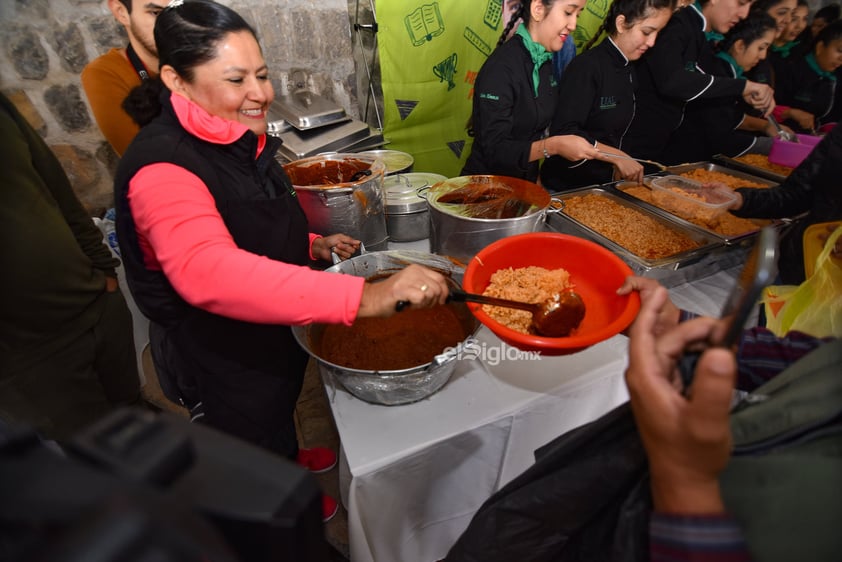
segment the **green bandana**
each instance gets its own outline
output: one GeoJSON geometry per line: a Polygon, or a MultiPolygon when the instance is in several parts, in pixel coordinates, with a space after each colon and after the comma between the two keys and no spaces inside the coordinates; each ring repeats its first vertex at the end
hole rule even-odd
{"type": "Polygon", "coordinates": [[[780,54],[781,58],[788,58],[790,55],[793,48],[800,44],[800,41],[791,41],[779,46],[773,45],[769,48],[774,52],[780,54]]]}
{"type": "Polygon", "coordinates": [[[725,61],[730,65],[734,72],[737,79],[740,79],[744,78],[743,72],[742,68],[730,54],[726,52],[718,52],[715,56],[725,61]]]}
{"type": "Polygon", "coordinates": [[[813,51],[805,56],[805,59],[808,65],[815,73],[821,77],[833,81],[837,80],[834,72],[822,70],[819,66],[816,60],[813,51]]]}
{"type": "Polygon", "coordinates": [[[552,59],[552,53],[548,51],[541,45],[533,41],[525,25],[521,22],[515,34],[519,36],[530,55],[533,63],[533,71],[532,75],[534,95],[538,97],[538,87],[540,82],[539,69],[544,63],[552,59]]]}

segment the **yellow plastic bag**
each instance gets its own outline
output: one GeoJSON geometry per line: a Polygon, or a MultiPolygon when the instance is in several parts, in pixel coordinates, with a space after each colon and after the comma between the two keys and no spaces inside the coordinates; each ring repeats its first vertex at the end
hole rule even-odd
{"type": "Polygon", "coordinates": [[[838,260],[831,258],[831,251],[842,234],[842,227],[837,227],[829,237],[817,259],[813,273],[800,286],[768,286],[763,293],[763,301],[767,319],[767,328],[780,337],[791,331],[799,331],[817,337],[842,337],[842,266],[838,260]]]}

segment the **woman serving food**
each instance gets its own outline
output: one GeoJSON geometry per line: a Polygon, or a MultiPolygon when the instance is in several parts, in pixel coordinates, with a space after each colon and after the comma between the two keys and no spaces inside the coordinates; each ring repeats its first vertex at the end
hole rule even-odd
{"type": "MultiPolygon", "coordinates": [[[[266,135],[266,113],[274,95],[267,66],[252,28],[233,10],[209,0],[171,3],[157,18],[154,33],[160,61],[161,88],[140,90],[126,105],[145,124],[120,161],[115,181],[118,235],[130,288],[141,311],[149,318],[153,360],[167,396],[182,403],[190,410],[192,419],[288,457],[315,470],[329,468],[336,456],[328,451],[299,450],[292,414],[302,385],[307,356],[295,341],[288,325],[316,322],[351,324],[356,318],[392,315],[399,300],[422,308],[444,302],[449,291],[441,274],[413,265],[379,283],[368,283],[362,278],[315,271],[306,266],[310,259],[329,259],[331,251],[348,258],[360,243],[344,234],[321,237],[308,233],[306,218],[288,178],[274,156],[281,142],[266,135]],[[132,101],[147,109],[144,119],[132,101]]],[[[325,518],[336,512],[336,501],[324,501],[325,518]]]]}
{"type": "Polygon", "coordinates": [[[548,158],[541,167],[541,181],[544,186],[554,190],[605,183],[617,178],[642,182],[643,166],[630,158],[623,148],[623,139],[635,113],[635,95],[636,73],[633,63],[655,44],[658,33],[666,24],[672,13],[672,0],[614,0],[603,24],[593,37],[600,37],[604,29],[609,36],[595,48],[590,49],[593,39],[585,48],[585,52],[573,59],[563,75],[560,85],[559,100],[550,130],[550,135],[578,135],[592,142],[600,153],[597,159],[589,161],[571,161],[559,155],[548,158]]]}
{"type": "Polygon", "coordinates": [[[536,182],[539,172],[539,159],[559,154],[570,160],[595,159],[599,155],[591,143],[578,135],[558,135],[544,138],[557,104],[558,96],[557,84],[553,76],[552,53],[561,49],[567,37],[575,28],[578,15],[584,7],[585,0],[525,0],[514,13],[497,46],[479,71],[475,84],[472,115],[470,126],[474,139],[471,152],[462,171],[462,175],[483,174],[504,175],[536,182]],[[523,19],[511,40],[505,41],[515,22],[523,19]]]}

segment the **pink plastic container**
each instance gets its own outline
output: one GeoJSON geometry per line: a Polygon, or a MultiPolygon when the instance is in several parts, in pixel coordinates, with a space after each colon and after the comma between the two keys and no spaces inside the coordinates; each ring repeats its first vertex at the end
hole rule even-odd
{"type": "Polygon", "coordinates": [[[774,137],[772,147],[769,153],[769,161],[773,163],[793,168],[797,167],[820,141],[822,137],[818,136],[798,134],[799,143],[782,140],[774,137]]]}

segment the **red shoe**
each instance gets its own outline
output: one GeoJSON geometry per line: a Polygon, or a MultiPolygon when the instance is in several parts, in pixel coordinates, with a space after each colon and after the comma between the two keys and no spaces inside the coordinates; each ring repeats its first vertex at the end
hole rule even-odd
{"type": "Polygon", "coordinates": [[[335,453],[329,449],[318,447],[309,449],[300,448],[297,457],[296,462],[301,466],[316,474],[328,471],[337,465],[337,457],[335,453]]]}
{"type": "Polygon", "coordinates": [[[333,498],[327,495],[323,494],[322,499],[323,523],[327,523],[329,521],[338,513],[339,507],[338,502],[333,498]]]}

